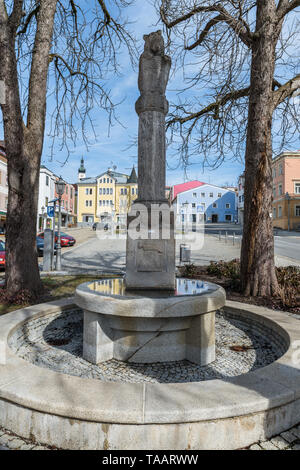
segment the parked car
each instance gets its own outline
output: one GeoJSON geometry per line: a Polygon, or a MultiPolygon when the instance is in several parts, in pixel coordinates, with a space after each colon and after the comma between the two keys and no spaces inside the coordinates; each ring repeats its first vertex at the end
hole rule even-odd
{"type": "MultiPolygon", "coordinates": [[[[61,247],[73,246],[76,242],[76,239],[73,237],[63,232],[61,232],[61,247]]],[[[43,240],[44,236],[44,232],[42,232],[38,234],[38,237],[42,238],[43,240]]],[[[55,241],[57,244],[58,236],[58,231],[56,231],[55,234],[55,241]]]]}
{"type": "Polygon", "coordinates": [[[0,240],[0,268],[5,268],[5,261],[6,257],[5,246],[5,242],[2,240],[0,240]]]}
{"type": "MultiPolygon", "coordinates": [[[[42,257],[43,256],[44,248],[44,238],[37,236],[36,238],[37,248],[38,256],[42,257]]],[[[54,253],[56,253],[56,248],[57,246],[55,242],[54,249],[54,253]]]]}

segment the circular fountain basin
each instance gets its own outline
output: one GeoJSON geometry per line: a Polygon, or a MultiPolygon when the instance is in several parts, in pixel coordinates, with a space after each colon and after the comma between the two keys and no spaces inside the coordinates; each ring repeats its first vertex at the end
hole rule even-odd
{"type": "Polygon", "coordinates": [[[188,360],[199,365],[205,365],[215,360],[215,312],[225,304],[225,290],[218,285],[197,280],[182,278],[176,279],[176,287],[174,291],[158,290],[127,290],[124,278],[98,280],[82,284],[76,290],[75,300],[78,306],[82,308],[84,313],[83,358],[95,364],[112,359],[137,363],[146,363],[188,360]]]}
{"type": "MultiPolygon", "coordinates": [[[[223,309],[225,315],[247,325],[248,334],[262,335],[275,340],[279,347],[277,354],[266,363],[253,365],[248,372],[231,377],[219,376],[211,380],[192,380],[187,377],[184,383],[149,383],[135,379],[131,382],[113,381],[108,381],[73,375],[60,369],[50,370],[46,364],[48,356],[55,360],[54,347],[42,341],[48,331],[48,325],[52,323],[51,337],[55,344],[64,336],[63,328],[53,324],[54,319],[69,312],[69,320],[75,319],[77,310],[72,297],[25,308],[0,316],[0,425],[18,435],[42,443],[66,449],[115,449],[119,450],[140,449],[192,449],[232,449],[241,448],[285,431],[300,421],[300,377],[299,354],[300,320],[294,315],[236,302],[228,301],[223,309]],[[29,359],[18,355],[19,344],[24,341],[32,346],[36,344],[38,352],[37,357],[42,357],[44,366],[38,361],[33,364],[29,359]]],[[[57,363],[67,363],[69,358],[59,357],[57,363]]],[[[265,342],[262,336],[260,343],[263,350],[265,342]]],[[[235,352],[237,358],[247,353],[235,352]]],[[[68,333],[72,334],[67,321],[66,326],[68,333]]],[[[233,344],[238,340],[235,336],[233,344]]]]}

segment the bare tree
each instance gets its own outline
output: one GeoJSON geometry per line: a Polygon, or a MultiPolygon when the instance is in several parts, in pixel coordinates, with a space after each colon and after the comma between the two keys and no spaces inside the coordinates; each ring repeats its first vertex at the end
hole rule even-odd
{"type": "Polygon", "coordinates": [[[190,95],[190,99],[181,99],[171,109],[171,115],[167,124],[171,128],[173,140],[178,134],[181,138],[180,149],[184,164],[188,165],[190,156],[196,153],[203,156],[204,164],[216,166],[221,164],[227,154],[233,152],[237,158],[245,154],[245,189],[244,232],[241,251],[241,284],[245,295],[269,295],[278,291],[274,262],[274,245],[272,225],[272,131],[273,114],[277,118],[274,122],[273,136],[276,143],[281,135],[281,146],[299,135],[299,111],[293,99],[300,88],[299,51],[294,45],[299,36],[299,20],[294,11],[300,4],[300,0],[266,0],[262,1],[244,0],[213,1],[207,0],[157,0],[156,4],[169,37],[173,34],[171,44],[178,63],[185,66],[186,90],[180,96],[190,95]]]}
{"type": "Polygon", "coordinates": [[[45,126],[47,94],[52,96],[51,136],[60,139],[62,148],[66,148],[70,139],[75,140],[79,131],[85,139],[88,124],[93,125],[89,112],[96,106],[108,111],[110,119],[115,108],[104,85],[108,72],[117,73],[119,69],[117,59],[124,44],[129,51],[130,57],[134,59],[135,51],[134,41],[127,29],[126,21],[122,20],[122,10],[130,4],[132,0],[95,0],[91,2],[80,2],[76,0],[0,0],[0,80],[5,83],[5,99],[1,106],[3,118],[5,143],[8,162],[8,181],[9,191],[7,217],[6,248],[6,286],[9,294],[13,295],[21,289],[27,289],[33,295],[39,294],[42,290],[36,254],[36,224],[40,162],[43,146],[45,126]],[[81,122],[81,128],[77,129],[76,122],[81,122]]]}

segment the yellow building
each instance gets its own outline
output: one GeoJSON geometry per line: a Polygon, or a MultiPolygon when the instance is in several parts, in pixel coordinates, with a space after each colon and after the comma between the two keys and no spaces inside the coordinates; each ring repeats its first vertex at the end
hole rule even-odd
{"type": "Polygon", "coordinates": [[[87,225],[91,225],[95,222],[114,220],[117,223],[126,223],[126,215],[131,205],[133,200],[137,198],[137,177],[134,166],[130,175],[117,172],[109,168],[107,171],[94,178],[86,178],[83,158],[78,173],[79,180],[77,184],[78,188],[77,195],[77,224],[82,226],[87,225]]]}

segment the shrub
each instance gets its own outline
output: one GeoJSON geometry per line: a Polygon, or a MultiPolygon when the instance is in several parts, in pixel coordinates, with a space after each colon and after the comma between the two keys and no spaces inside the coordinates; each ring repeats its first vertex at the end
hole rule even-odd
{"type": "Polygon", "coordinates": [[[289,266],[287,267],[280,267],[276,268],[276,273],[280,289],[280,296],[283,306],[292,307],[300,307],[300,269],[295,266],[289,266]]]}
{"type": "Polygon", "coordinates": [[[208,266],[206,270],[208,274],[217,276],[217,277],[221,278],[223,277],[228,278],[232,280],[236,280],[240,278],[240,266],[239,261],[238,259],[234,259],[228,262],[222,261],[222,260],[217,262],[211,261],[209,266],[208,266]]]}

